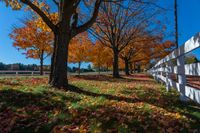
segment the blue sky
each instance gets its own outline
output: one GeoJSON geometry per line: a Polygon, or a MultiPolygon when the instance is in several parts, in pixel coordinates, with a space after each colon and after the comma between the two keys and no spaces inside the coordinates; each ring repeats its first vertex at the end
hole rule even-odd
{"type": "MultiPolygon", "coordinates": [[[[4,4],[0,2],[0,62],[6,63],[7,64],[12,63],[16,63],[18,62],[26,64],[39,64],[39,60],[30,59],[26,59],[26,57],[20,53],[17,49],[12,46],[12,41],[9,37],[8,35],[11,31],[13,25],[19,25],[20,21],[19,19],[23,19],[27,17],[27,14],[22,11],[14,11],[9,8],[6,8],[4,4]]],[[[186,41],[192,36],[198,32],[200,32],[200,14],[199,16],[200,8],[200,0],[178,0],[179,26],[179,44],[183,44],[186,41]]],[[[170,26],[169,25],[168,30],[172,30],[173,26],[173,22],[174,18],[173,13],[173,0],[160,0],[160,6],[161,6],[168,9],[166,13],[167,21],[167,22],[170,26]]],[[[199,59],[200,57],[200,50],[196,50],[194,53],[199,59]]],[[[45,64],[49,64],[50,63],[50,59],[45,60],[45,64]]]]}

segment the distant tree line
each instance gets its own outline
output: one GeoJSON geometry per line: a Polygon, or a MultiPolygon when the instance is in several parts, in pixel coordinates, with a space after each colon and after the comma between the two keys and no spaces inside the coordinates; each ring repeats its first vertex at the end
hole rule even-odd
{"type": "MultiPolygon", "coordinates": [[[[35,64],[30,64],[26,65],[21,63],[7,64],[3,64],[5,63],[0,62],[0,70],[19,70],[24,71],[22,70],[27,71],[38,71],[40,70],[40,66],[35,64]]],[[[80,72],[78,71],[83,72],[94,72],[95,70],[95,68],[93,69],[90,64],[89,64],[87,68],[82,68],[74,67],[70,68],[72,67],[67,67],[68,72],[80,72]]],[[[44,71],[50,71],[50,66],[48,65],[44,65],[44,71]]],[[[103,69],[102,71],[104,71],[103,69]]]]}
{"type": "MultiPolygon", "coordinates": [[[[24,70],[35,71],[39,71],[40,69],[40,67],[39,66],[35,64],[31,64],[25,65],[21,63],[7,64],[3,64],[5,63],[0,62],[0,70],[24,70]]],[[[51,69],[50,68],[49,66],[45,66],[45,70],[47,71],[51,69]]]]}

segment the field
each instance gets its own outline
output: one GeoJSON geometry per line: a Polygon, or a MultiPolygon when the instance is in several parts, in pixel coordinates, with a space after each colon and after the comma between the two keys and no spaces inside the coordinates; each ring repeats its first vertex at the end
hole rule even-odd
{"type": "Polygon", "coordinates": [[[171,133],[182,132],[200,132],[200,106],[190,101],[187,103],[183,103],[179,101],[179,94],[174,90],[166,92],[165,87],[157,83],[150,77],[144,74],[137,74],[129,76],[123,76],[119,79],[115,79],[108,75],[103,75],[99,76],[95,75],[70,76],[70,82],[71,86],[67,89],[62,89],[58,90],[47,85],[48,79],[43,77],[30,77],[0,78],[0,132],[4,133],[11,132],[18,133],[16,132],[25,133],[38,132],[42,133],[51,132],[59,133],[64,132],[68,133],[71,132],[83,133],[87,132],[104,133],[114,133],[118,132],[122,133],[137,132],[150,132],[154,133],[159,132],[167,132],[171,133]]]}

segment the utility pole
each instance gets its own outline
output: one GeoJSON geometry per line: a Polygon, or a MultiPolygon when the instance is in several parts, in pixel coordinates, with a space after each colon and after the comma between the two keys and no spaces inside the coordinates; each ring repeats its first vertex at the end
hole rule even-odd
{"type": "MultiPolygon", "coordinates": [[[[177,64],[178,72],[180,71],[183,73],[179,74],[177,74],[178,84],[179,82],[180,96],[180,100],[185,102],[188,101],[188,97],[187,99],[185,90],[186,82],[186,78],[185,74],[182,74],[185,73],[185,66],[184,68],[185,62],[185,57],[186,56],[182,55],[181,56],[177,58],[177,64]]],[[[178,20],[177,5],[177,0],[174,0],[174,9],[175,25],[175,37],[176,49],[178,49],[178,43],[179,45],[178,36],[179,38],[178,33],[178,20]]]]}
{"type": "Polygon", "coordinates": [[[176,50],[178,47],[178,43],[179,45],[178,38],[178,19],[177,6],[177,0],[174,0],[174,13],[175,27],[175,38],[176,50]]]}

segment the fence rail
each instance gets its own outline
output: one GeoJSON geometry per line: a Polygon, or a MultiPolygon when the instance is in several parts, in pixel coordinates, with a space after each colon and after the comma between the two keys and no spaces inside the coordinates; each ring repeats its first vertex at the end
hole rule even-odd
{"type": "MultiPolygon", "coordinates": [[[[192,87],[187,85],[187,79],[186,77],[187,75],[192,76],[200,76],[200,63],[186,64],[185,63],[185,55],[190,52],[194,51],[195,49],[200,48],[200,33],[197,33],[197,34],[184,43],[184,45],[180,46],[180,47],[169,54],[169,55],[157,62],[157,64],[148,71],[157,81],[161,81],[165,83],[166,85],[166,89],[169,90],[170,88],[174,88],[178,90],[180,92],[180,96],[181,100],[185,101],[189,98],[196,102],[200,104],[200,89],[198,88],[192,87]],[[177,81],[173,80],[172,76],[173,74],[177,74],[177,81]],[[174,60],[175,60],[177,65],[174,65],[174,60]]],[[[196,81],[199,82],[200,82],[200,81],[196,81]]]]}
{"type": "MultiPolygon", "coordinates": [[[[0,69],[0,76],[35,76],[40,75],[40,71],[1,71],[0,69]]],[[[98,72],[81,72],[80,75],[97,75],[100,73],[98,72]]],[[[112,74],[112,72],[110,71],[106,71],[108,72],[100,72],[101,75],[108,74],[112,74]]],[[[78,73],[70,72],[68,72],[69,77],[71,75],[78,75],[78,73]]],[[[50,72],[48,71],[44,71],[44,74],[45,76],[50,74],[50,72]]]]}
{"type": "MultiPolygon", "coordinates": [[[[0,71],[0,76],[21,76],[19,75],[24,76],[22,75],[26,76],[30,76],[29,75],[33,76],[40,75],[40,71],[0,71]]],[[[45,71],[44,70],[43,75],[48,75],[51,73],[47,71],[45,71]]]]}

